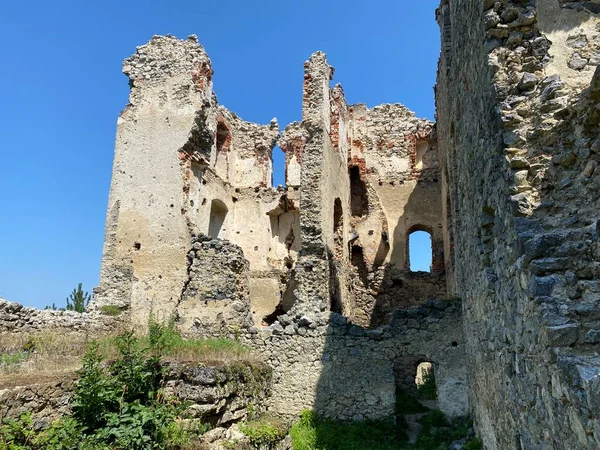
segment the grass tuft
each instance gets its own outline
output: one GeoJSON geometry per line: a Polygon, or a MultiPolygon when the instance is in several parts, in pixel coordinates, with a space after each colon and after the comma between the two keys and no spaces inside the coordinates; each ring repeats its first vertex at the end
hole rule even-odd
{"type": "Polygon", "coordinates": [[[116,316],[120,315],[123,311],[122,309],[117,306],[113,305],[104,305],[99,308],[100,313],[109,316],[116,316]]]}

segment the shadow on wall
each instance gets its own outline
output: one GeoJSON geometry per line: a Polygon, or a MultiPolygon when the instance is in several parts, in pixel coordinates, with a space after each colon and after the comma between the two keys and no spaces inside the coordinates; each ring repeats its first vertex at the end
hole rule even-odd
{"type": "MultiPolygon", "coordinates": [[[[432,298],[415,307],[413,302],[395,298],[398,292],[410,296],[410,289],[419,289],[422,284],[431,283],[432,279],[443,281],[443,249],[441,229],[429,228],[439,224],[409,224],[403,215],[395,230],[406,230],[406,236],[398,235],[395,240],[396,244],[392,252],[407,252],[407,237],[412,231],[423,230],[433,234],[432,272],[410,272],[406,255],[399,259],[407,262],[405,267],[388,266],[384,268],[384,279],[393,281],[378,289],[368,328],[351,323],[345,316],[335,311],[339,299],[340,273],[332,270],[330,288],[332,310],[329,322],[322,331],[314,324],[308,325],[308,333],[323,334],[320,358],[311,363],[315,370],[320,371],[314,403],[314,410],[321,415],[339,420],[386,419],[401,424],[404,415],[421,412],[431,408],[439,408],[449,416],[467,415],[467,390],[464,345],[462,330],[460,302],[432,298]],[[427,389],[419,388],[425,379],[428,383],[427,389]],[[396,278],[401,285],[393,285],[396,278]]],[[[348,259],[367,286],[370,281],[360,245],[353,245],[348,259]]],[[[423,198],[419,197],[419,190],[415,188],[405,210],[423,208],[423,198]]],[[[340,266],[332,263],[333,269],[340,266]]],[[[337,254],[335,249],[329,253],[337,254]]]]}
{"type": "MultiPolygon", "coordinates": [[[[350,259],[347,263],[351,287],[350,304],[345,313],[352,320],[366,327],[374,328],[389,322],[395,309],[415,307],[429,299],[446,298],[446,283],[444,263],[444,249],[442,223],[441,188],[438,168],[418,170],[416,180],[390,189],[394,196],[399,189],[406,188],[405,192],[409,192],[403,207],[403,213],[392,226],[384,225],[380,233],[379,243],[374,256],[369,257],[363,247],[370,238],[361,241],[361,237],[353,239],[349,244],[350,259]],[[427,233],[430,238],[430,245],[422,246],[419,250],[430,253],[423,258],[431,261],[427,271],[419,270],[411,271],[411,261],[409,249],[411,236],[419,232],[427,233]]],[[[362,203],[363,196],[354,188],[350,210],[354,220],[363,220],[352,207],[362,203]]],[[[342,275],[338,272],[332,279],[338,278],[342,275]]],[[[373,236],[371,229],[368,236],[373,236]]]]}

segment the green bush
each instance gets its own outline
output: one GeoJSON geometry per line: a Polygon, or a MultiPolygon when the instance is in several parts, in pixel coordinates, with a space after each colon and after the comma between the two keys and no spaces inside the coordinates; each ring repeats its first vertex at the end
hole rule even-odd
{"type": "MultiPolygon", "coordinates": [[[[470,433],[472,424],[469,418],[464,417],[448,420],[440,410],[434,410],[421,417],[421,431],[415,444],[407,444],[403,427],[394,427],[394,423],[387,421],[339,422],[321,418],[311,411],[304,411],[299,421],[292,426],[290,432],[294,450],[447,450],[451,442],[466,438],[470,433]]],[[[481,441],[476,438],[467,443],[467,450],[481,450],[481,441]]]]}
{"type": "Polygon", "coordinates": [[[396,416],[404,415],[424,413],[429,411],[429,409],[423,405],[413,396],[409,394],[398,388],[396,391],[396,416]]]}
{"type": "Polygon", "coordinates": [[[9,419],[5,419],[0,422],[0,450],[27,450],[33,442],[35,437],[32,420],[30,412],[26,412],[20,416],[19,420],[9,419]]]}
{"type": "Polygon", "coordinates": [[[156,449],[172,450],[182,448],[193,438],[207,430],[206,426],[197,423],[193,427],[183,426],[181,420],[188,405],[164,395],[164,367],[161,362],[164,341],[169,339],[164,328],[155,328],[147,339],[139,339],[131,332],[120,335],[113,341],[119,354],[110,364],[104,361],[97,342],[91,342],[86,349],[79,380],[73,393],[72,414],[54,423],[43,432],[34,433],[30,414],[26,414],[18,420],[6,420],[0,424],[0,450],[94,450],[127,449],[135,450],[156,449]]]}
{"type": "Polygon", "coordinates": [[[262,417],[248,422],[240,426],[240,431],[249,438],[250,443],[253,448],[260,449],[268,448],[269,449],[274,448],[276,444],[286,436],[287,432],[287,428],[283,422],[271,416],[264,416],[262,417]]]}
{"type": "Polygon", "coordinates": [[[481,440],[477,437],[475,437],[475,438],[467,442],[465,448],[467,450],[481,450],[483,449],[483,445],[481,440]]]}
{"type": "MultiPolygon", "coordinates": [[[[467,417],[459,417],[449,420],[446,417],[440,410],[433,410],[421,419],[421,430],[416,443],[416,450],[445,450],[454,441],[463,439],[467,437],[472,427],[472,421],[467,417]]],[[[472,450],[476,450],[478,447],[474,447],[472,450]]]]}

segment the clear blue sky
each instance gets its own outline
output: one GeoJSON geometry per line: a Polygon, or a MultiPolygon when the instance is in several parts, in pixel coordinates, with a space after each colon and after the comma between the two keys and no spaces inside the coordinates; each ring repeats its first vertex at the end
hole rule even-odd
{"type": "Polygon", "coordinates": [[[98,281],[117,115],[127,102],[128,90],[127,78],[121,73],[121,62],[154,34],[171,34],[183,38],[196,33],[212,59],[215,72],[214,83],[219,102],[247,120],[266,123],[275,115],[282,126],[300,118],[303,63],[315,50],[323,50],[336,70],[334,82],[342,82],[349,103],[365,102],[370,106],[388,102],[401,102],[423,117],[434,118],[433,93],[440,35],[433,15],[439,0],[399,1],[320,0],[210,1],[170,0],[92,1],[4,1],[0,21],[0,33],[2,40],[0,136],[0,296],[39,308],[54,302],[61,305],[79,281],[90,291],[98,281]]]}

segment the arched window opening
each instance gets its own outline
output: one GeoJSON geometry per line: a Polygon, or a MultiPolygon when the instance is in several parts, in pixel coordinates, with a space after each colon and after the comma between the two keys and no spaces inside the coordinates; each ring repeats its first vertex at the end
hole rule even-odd
{"type": "Polygon", "coordinates": [[[365,181],[361,179],[360,168],[357,166],[351,166],[349,169],[349,173],[351,192],[351,213],[353,217],[362,217],[368,214],[369,210],[367,187],[365,181]]]}
{"type": "Polygon", "coordinates": [[[272,153],[272,165],[273,169],[272,176],[272,186],[275,187],[282,186],[286,186],[285,167],[285,154],[279,146],[274,146],[272,153]]]}
{"type": "Polygon", "coordinates": [[[225,204],[220,200],[214,199],[216,200],[212,200],[210,214],[208,235],[213,238],[218,238],[223,226],[228,210],[225,204]]]}
{"type": "Polygon", "coordinates": [[[415,381],[419,398],[425,400],[437,400],[437,388],[435,378],[434,367],[431,362],[422,362],[417,367],[415,381]]]}
{"type": "Polygon", "coordinates": [[[222,151],[226,151],[229,149],[231,142],[231,135],[229,130],[227,126],[223,122],[219,121],[217,124],[216,145],[217,153],[220,153],[222,151]]]}
{"type": "Polygon", "coordinates": [[[433,254],[431,233],[422,230],[418,230],[410,233],[408,241],[409,250],[408,255],[410,272],[432,272],[432,260],[433,254]]]}
{"type": "Polygon", "coordinates": [[[417,170],[421,170],[425,168],[423,161],[424,154],[426,153],[429,148],[429,145],[427,141],[419,141],[416,145],[416,154],[415,167],[417,170]]]}

